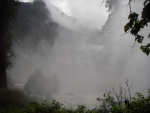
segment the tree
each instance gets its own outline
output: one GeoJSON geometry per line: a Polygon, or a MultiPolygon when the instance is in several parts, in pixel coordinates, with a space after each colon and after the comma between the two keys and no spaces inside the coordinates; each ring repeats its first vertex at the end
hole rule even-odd
{"type": "Polygon", "coordinates": [[[41,99],[44,97],[45,98],[48,100],[49,99],[51,99],[51,95],[53,94],[57,94],[59,90],[59,82],[56,76],[52,77],[54,76],[51,76],[47,77],[43,75],[45,74],[43,74],[41,69],[37,69],[30,77],[24,87],[24,92],[28,95],[32,95],[34,97],[41,99]]]}
{"type": "MultiPolygon", "coordinates": [[[[127,33],[129,32],[133,35],[135,36],[135,41],[142,44],[142,43],[144,39],[144,36],[141,34],[138,33],[144,29],[144,28],[148,26],[148,23],[150,23],[150,0],[145,0],[143,4],[144,5],[143,10],[142,9],[140,20],[139,18],[139,14],[136,14],[138,13],[132,11],[131,6],[131,2],[134,0],[129,0],[130,13],[128,17],[129,21],[124,27],[124,31],[127,33]]],[[[149,44],[142,46],[144,45],[141,45],[140,49],[147,55],[149,55],[150,53],[150,43],[147,43],[149,44]]],[[[150,38],[150,33],[148,37],[150,38]]]]}
{"type": "Polygon", "coordinates": [[[6,70],[10,68],[12,64],[11,60],[14,56],[14,54],[12,50],[12,42],[11,29],[10,31],[11,25],[11,21],[12,23],[15,19],[14,16],[15,18],[15,13],[19,5],[19,4],[20,3],[15,0],[1,0],[0,3],[0,88],[7,88],[7,81],[6,70]]]}

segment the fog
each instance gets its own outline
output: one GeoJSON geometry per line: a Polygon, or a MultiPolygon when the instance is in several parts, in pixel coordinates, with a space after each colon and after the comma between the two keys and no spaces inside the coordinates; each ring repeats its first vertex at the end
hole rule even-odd
{"type": "MultiPolygon", "coordinates": [[[[49,20],[44,21],[46,22],[52,21],[58,24],[57,29],[57,34],[53,37],[47,37],[47,40],[36,39],[40,41],[36,47],[40,51],[34,52],[32,47],[28,46],[20,47],[24,44],[18,44],[18,41],[14,41],[14,49],[16,53],[16,57],[14,63],[14,65],[10,72],[13,80],[17,83],[25,84],[30,76],[34,73],[36,69],[41,69],[43,74],[47,77],[52,76],[57,76],[59,83],[59,92],[51,95],[54,99],[59,101],[68,106],[76,106],[81,103],[90,107],[96,105],[96,98],[101,97],[106,90],[111,90],[112,87],[118,85],[118,83],[123,83],[128,79],[130,80],[130,84],[133,79],[133,84],[131,92],[133,94],[138,91],[145,93],[150,84],[149,82],[150,78],[149,74],[150,58],[143,53],[139,50],[140,45],[137,43],[133,48],[134,42],[134,37],[129,34],[124,35],[124,26],[127,22],[127,16],[129,13],[129,8],[126,0],[118,7],[117,11],[109,21],[109,13],[107,12],[108,8],[105,8],[105,3],[101,4],[102,0],[93,0],[95,1],[87,0],[43,0],[46,5],[46,9],[51,13],[48,14],[49,20]],[[52,39],[50,38],[54,38],[51,46],[48,41],[52,39]]],[[[133,5],[133,10],[140,11],[142,7],[140,4],[138,8],[133,5]]],[[[148,28],[143,31],[143,35],[148,36],[148,28]]],[[[139,5],[139,1],[134,3],[139,5]]],[[[27,43],[32,43],[27,40],[26,44],[27,43]]],[[[25,36],[29,38],[29,35],[25,36]]],[[[43,35],[41,32],[41,37],[43,35]]]]}

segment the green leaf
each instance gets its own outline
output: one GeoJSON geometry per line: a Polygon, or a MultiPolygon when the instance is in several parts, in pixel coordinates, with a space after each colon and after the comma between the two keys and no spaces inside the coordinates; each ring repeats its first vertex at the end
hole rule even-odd
{"type": "Polygon", "coordinates": [[[137,43],[142,43],[144,38],[144,36],[137,35],[135,39],[135,41],[139,42],[137,43]]]}
{"type": "Polygon", "coordinates": [[[129,25],[127,23],[124,27],[124,31],[127,32],[129,29],[129,25]]]}
{"type": "Polygon", "coordinates": [[[150,43],[145,46],[141,46],[140,49],[148,56],[150,53],[150,43]]]}

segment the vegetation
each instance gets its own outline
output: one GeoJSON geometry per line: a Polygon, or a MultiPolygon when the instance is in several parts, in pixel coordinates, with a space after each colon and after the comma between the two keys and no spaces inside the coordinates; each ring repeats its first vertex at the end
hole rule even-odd
{"type": "Polygon", "coordinates": [[[23,106],[23,105],[28,103],[30,100],[30,98],[28,97],[22,92],[18,90],[4,89],[0,89],[0,106],[2,107],[3,106],[7,106],[11,105],[16,106],[23,106]]]}
{"type": "Polygon", "coordinates": [[[124,94],[122,89],[119,90],[118,95],[115,91],[114,93],[114,88],[113,91],[108,91],[104,94],[104,98],[100,99],[98,97],[98,101],[101,102],[99,109],[98,107],[99,113],[149,113],[150,111],[150,90],[148,90],[148,95],[147,97],[143,95],[140,93],[136,93],[134,98],[133,96],[131,99],[131,100],[126,98],[126,97],[123,99],[123,94],[124,94]],[[123,101],[121,100],[125,100],[123,101]]]}
{"type": "Polygon", "coordinates": [[[80,105],[76,108],[67,108],[60,103],[54,100],[49,103],[45,102],[41,103],[35,101],[21,92],[16,90],[10,90],[6,89],[0,90],[0,113],[149,113],[150,111],[150,90],[148,90],[148,94],[149,95],[145,96],[140,93],[136,93],[135,97],[131,98],[131,100],[128,100],[126,96],[122,96],[125,94],[122,92],[126,91],[120,86],[119,85],[119,90],[113,88],[113,90],[111,91],[107,91],[104,93],[103,98],[97,98],[98,103],[99,101],[99,106],[95,107],[97,108],[89,109],[84,105],[80,105]]]}
{"type": "Polygon", "coordinates": [[[42,99],[46,98],[44,99],[49,100],[52,98],[50,96],[53,94],[57,94],[59,91],[59,85],[56,75],[54,78],[53,76],[45,77],[41,70],[42,69],[37,69],[30,77],[24,87],[24,91],[27,95],[31,95],[36,98],[42,99]]]}
{"type": "MultiPolygon", "coordinates": [[[[132,11],[131,6],[131,2],[134,0],[129,0],[130,12],[129,17],[128,15],[129,22],[124,26],[124,30],[126,33],[130,32],[131,34],[135,36],[135,41],[139,42],[137,43],[142,43],[144,38],[145,37],[141,34],[139,34],[141,30],[142,31],[145,27],[148,27],[148,23],[150,23],[150,0],[145,0],[143,4],[144,5],[143,9],[141,13],[141,17],[139,19],[139,14],[136,14],[138,13],[132,11]]],[[[140,47],[143,52],[147,55],[149,55],[150,53],[150,43],[148,43],[148,44],[144,46],[142,45],[140,46],[142,47],[140,47]]],[[[148,37],[150,38],[150,33],[148,37]]]]}
{"type": "MultiPolygon", "coordinates": [[[[128,20],[129,20],[125,26],[124,25],[124,30],[125,34],[128,33],[132,34],[135,38],[135,42],[137,42],[141,44],[143,43],[144,39],[144,35],[142,33],[143,29],[144,29],[149,26],[148,25],[150,22],[150,0],[144,0],[143,3],[143,8],[141,12],[141,16],[136,12],[132,11],[132,7],[131,2],[133,2],[136,0],[129,0],[128,6],[129,4],[130,14],[128,16],[128,20]]],[[[115,17],[113,16],[118,13],[119,9],[117,8],[121,6],[118,6],[123,3],[124,0],[103,0],[102,4],[104,1],[106,5],[106,8],[108,8],[108,12],[110,13],[108,18],[108,22],[107,20],[106,23],[103,27],[102,31],[101,32],[105,34],[107,32],[108,34],[108,31],[111,26],[110,24],[109,26],[109,20],[113,20],[111,19],[115,17]]],[[[145,44],[147,45],[141,45],[140,49],[147,55],[149,55],[150,53],[150,43],[145,44]]],[[[150,38],[150,34],[149,33],[148,38],[150,38]]],[[[123,14],[124,12],[122,11],[121,13],[123,14]]]]}

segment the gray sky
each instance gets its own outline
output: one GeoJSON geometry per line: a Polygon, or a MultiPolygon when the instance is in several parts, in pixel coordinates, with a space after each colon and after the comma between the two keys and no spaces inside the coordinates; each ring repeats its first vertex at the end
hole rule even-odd
{"type": "MultiPolygon", "coordinates": [[[[86,26],[92,28],[100,29],[105,23],[106,19],[107,19],[108,15],[107,9],[105,8],[105,4],[100,5],[102,4],[100,3],[104,0],[44,0],[47,4],[47,5],[51,3],[55,6],[61,10],[69,16],[71,16],[75,18],[80,23],[81,23],[86,26]]],[[[35,0],[33,0],[21,0],[25,2],[31,2],[35,0]]],[[[60,22],[60,19],[59,20],[60,22]]]]}
{"type": "MultiPolygon", "coordinates": [[[[105,4],[101,5],[102,0],[51,0],[51,1],[54,5],[62,10],[69,15],[72,16],[77,19],[77,20],[85,25],[89,26],[90,27],[101,28],[102,24],[103,26],[106,20],[108,15],[107,10],[105,7],[105,4]]],[[[49,0],[45,0],[47,1],[49,0]]]]}

